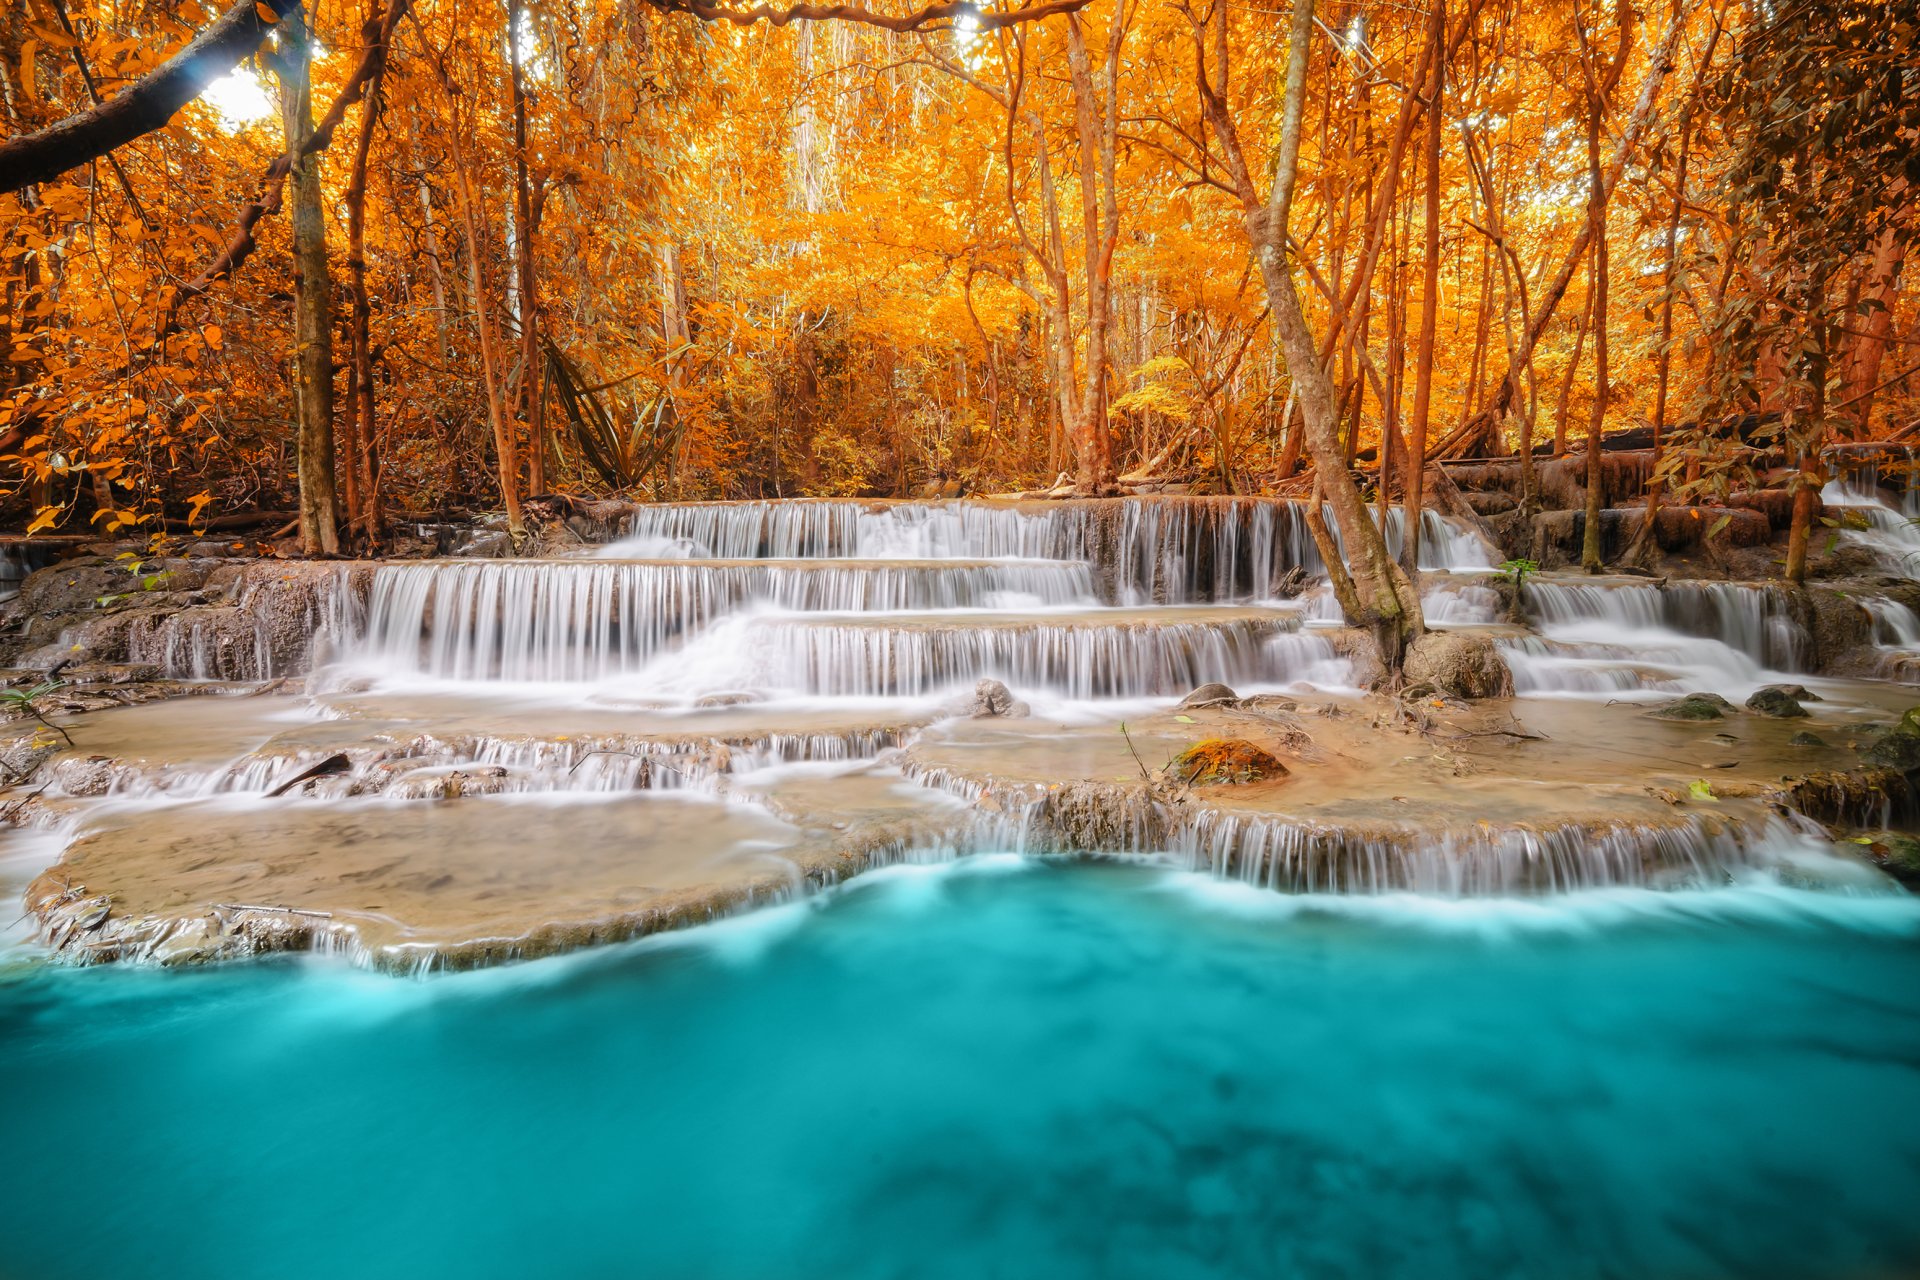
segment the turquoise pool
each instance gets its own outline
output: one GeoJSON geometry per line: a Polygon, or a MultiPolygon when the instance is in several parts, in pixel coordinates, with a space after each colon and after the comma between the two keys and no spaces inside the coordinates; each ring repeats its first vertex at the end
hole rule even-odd
{"type": "Polygon", "coordinates": [[[0,1169],[0,1276],[337,1276],[958,1277],[1858,1277],[1915,1274],[1920,1259],[1920,899],[1840,897],[1764,886],[1672,894],[1626,891],[1535,901],[1289,898],[1143,865],[985,858],[878,873],[822,898],[673,937],[485,972],[406,981],[303,960],[190,972],[57,968],[27,959],[0,971],[0,1083],[8,1155],[0,1169]]]}

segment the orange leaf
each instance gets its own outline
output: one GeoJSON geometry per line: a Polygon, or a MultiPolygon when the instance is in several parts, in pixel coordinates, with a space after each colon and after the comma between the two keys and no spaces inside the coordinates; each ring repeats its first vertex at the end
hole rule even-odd
{"type": "Polygon", "coordinates": [[[261,0],[256,0],[255,11],[261,21],[270,25],[277,23],[279,19],[279,13],[261,0]]]}
{"type": "Polygon", "coordinates": [[[209,349],[218,349],[222,346],[223,330],[216,324],[206,324],[202,330],[202,336],[209,349]]]}

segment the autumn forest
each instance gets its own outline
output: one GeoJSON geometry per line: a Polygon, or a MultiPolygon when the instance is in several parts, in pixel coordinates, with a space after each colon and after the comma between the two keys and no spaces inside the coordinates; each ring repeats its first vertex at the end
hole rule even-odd
{"type": "MultiPolygon", "coordinates": [[[[1850,0],[1791,4],[1327,3],[1311,14],[1293,203],[1281,246],[1267,203],[1286,134],[1289,14],[1232,3],[1054,3],[994,26],[963,5],[897,18],[858,10],[720,11],[699,3],[320,3],[252,14],[262,40],[210,96],[112,151],[8,171],[3,442],[11,519],[61,531],[295,506],[301,465],[337,492],[314,550],[376,543],[390,521],[554,490],[691,498],[1053,488],[1108,492],[1119,478],[1174,477],[1215,493],[1272,491],[1325,458],[1262,263],[1283,254],[1325,379],[1343,460],[1488,456],[1545,444],[1563,454],[1596,430],[1648,426],[1712,461],[1713,444],[1682,429],[1737,413],[1777,411],[1798,442],[1882,436],[1912,423],[1920,314],[1901,268],[1915,229],[1915,11],[1850,0]]],[[[19,0],[0,34],[8,148],[149,76],[221,14],[201,6],[19,0]]]]}

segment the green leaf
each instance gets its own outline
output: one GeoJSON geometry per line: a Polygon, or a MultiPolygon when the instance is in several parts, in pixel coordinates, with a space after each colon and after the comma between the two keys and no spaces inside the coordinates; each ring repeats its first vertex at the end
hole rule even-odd
{"type": "Polygon", "coordinates": [[[1191,724],[1196,723],[1195,719],[1189,715],[1179,714],[1175,718],[1179,723],[1191,724]]]}
{"type": "Polygon", "coordinates": [[[1694,799],[1718,804],[1718,798],[1715,796],[1711,784],[1702,778],[1691,783],[1689,787],[1689,793],[1694,799]]]}

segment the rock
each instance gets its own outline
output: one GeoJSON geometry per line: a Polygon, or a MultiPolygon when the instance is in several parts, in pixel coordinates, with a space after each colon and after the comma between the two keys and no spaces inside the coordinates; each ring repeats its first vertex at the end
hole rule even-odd
{"type": "Polygon", "coordinates": [[[1789,741],[1789,745],[1807,747],[1819,747],[1823,748],[1831,746],[1823,739],[1810,731],[1802,731],[1795,734],[1789,741]]]}
{"type": "Polygon", "coordinates": [[[161,671],[157,665],[146,663],[119,663],[73,662],[60,666],[58,678],[74,685],[119,685],[145,682],[160,679],[161,671]]]}
{"type": "Polygon", "coordinates": [[[1407,656],[1404,671],[1408,685],[1428,685],[1441,694],[1457,698],[1474,699],[1509,696],[1514,691],[1511,673],[1489,637],[1447,632],[1428,632],[1415,641],[1407,656]]]}
{"type": "Polygon", "coordinates": [[[973,718],[1024,718],[1030,714],[1029,706],[1017,699],[1003,682],[990,678],[984,678],[978,682],[965,713],[973,718]]]}
{"type": "Polygon", "coordinates": [[[1899,722],[1871,743],[1860,750],[1861,759],[1868,764],[1882,765],[1909,773],[1920,769],[1920,707],[1908,711],[1899,722]]]}
{"type": "Polygon", "coordinates": [[[1768,685],[1758,690],[1747,699],[1745,705],[1748,710],[1767,717],[1784,718],[1806,717],[1808,713],[1790,689],[1798,689],[1803,695],[1806,691],[1799,686],[1768,685]]]}
{"type": "Polygon", "coordinates": [[[1732,708],[1726,699],[1711,693],[1690,694],[1676,702],[1648,713],[1653,718],[1684,721],[1702,721],[1723,719],[1725,710],[1732,708]]]}
{"type": "Polygon", "coordinates": [[[1238,704],[1240,699],[1232,688],[1220,682],[1210,682],[1200,686],[1187,695],[1178,705],[1182,708],[1189,709],[1238,704]]]}
{"type": "Polygon", "coordinates": [[[1168,767],[1169,774],[1177,780],[1195,786],[1240,784],[1286,777],[1289,771],[1279,759],[1259,746],[1242,739],[1209,739],[1192,746],[1175,758],[1168,767]]]}
{"type": "Polygon", "coordinates": [[[1814,669],[1835,673],[1845,672],[1859,665],[1862,654],[1872,652],[1872,623],[1869,613],[1850,595],[1834,589],[1814,589],[1806,593],[1810,606],[1809,630],[1812,638],[1812,659],[1817,664],[1814,669]]]}
{"type": "Polygon", "coordinates": [[[1882,870],[1910,887],[1920,886],[1920,839],[1894,832],[1879,832],[1861,839],[1866,852],[1882,870]]]}

